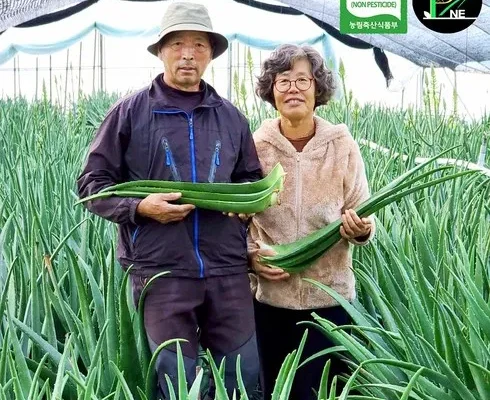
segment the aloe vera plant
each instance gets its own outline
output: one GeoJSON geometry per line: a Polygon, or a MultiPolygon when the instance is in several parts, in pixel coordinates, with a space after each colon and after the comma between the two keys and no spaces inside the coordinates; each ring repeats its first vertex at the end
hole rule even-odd
{"type": "Polygon", "coordinates": [[[177,202],[183,204],[192,204],[200,208],[218,211],[238,213],[253,213],[260,212],[278,203],[278,195],[283,189],[285,173],[279,162],[267,176],[257,182],[241,183],[200,183],[148,180],[126,182],[109,187],[96,194],[80,199],[76,204],[112,196],[143,198],[153,193],[162,193],[179,192],[183,195],[177,202]]]}
{"type": "MultiPolygon", "coordinates": [[[[152,354],[145,354],[141,321],[130,301],[127,308],[119,302],[131,300],[120,293],[123,275],[115,257],[116,226],[89,213],[82,207],[71,207],[75,201],[74,183],[83,162],[83,155],[106,111],[116,99],[102,93],[82,99],[67,113],[46,101],[0,100],[0,322],[0,399],[153,399],[154,377],[149,366],[152,354]],[[120,341],[132,343],[135,339],[141,376],[136,380],[128,376],[136,366],[123,357],[133,355],[120,352],[120,341]]],[[[344,305],[354,319],[350,327],[338,327],[318,319],[314,329],[320,329],[337,344],[323,353],[339,352],[350,360],[352,374],[332,379],[332,383],[352,379],[349,387],[361,395],[346,390],[341,399],[421,400],[489,400],[490,330],[489,284],[490,256],[490,186],[483,176],[475,174],[414,192],[404,199],[387,205],[376,213],[378,223],[376,239],[371,245],[353,249],[354,269],[358,284],[358,300],[344,305]]],[[[360,143],[370,185],[375,193],[404,173],[417,157],[429,156],[456,145],[461,146],[448,156],[475,162],[480,152],[482,134],[488,131],[488,124],[438,115],[433,117],[411,110],[393,110],[372,105],[358,106],[353,100],[349,106],[335,101],[317,109],[317,114],[334,123],[346,122],[360,143]],[[365,144],[371,141],[391,150],[385,153],[365,144]],[[408,158],[393,157],[402,152],[408,158]]],[[[212,369],[207,368],[206,355],[201,353],[205,367],[188,392],[174,387],[177,400],[195,400],[203,398],[212,369]]],[[[285,363],[275,391],[279,400],[290,398],[286,385],[295,370],[289,356],[285,363]]],[[[323,380],[318,393],[318,400],[339,399],[323,380]]],[[[250,113],[252,132],[262,119],[250,113]]],[[[482,166],[489,168],[490,156],[488,150],[482,166]]],[[[226,393],[220,392],[213,400],[227,400],[226,393]]],[[[245,398],[242,391],[235,398],[245,398]]]]}
{"type": "MultiPolygon", "coordinates": [[[[278,267],[290,273],[298,273],[308,268],[329,249],[341,239],[340,230],[343,221],[340,219],[292,243],[270,246],[277,254],[270,256],[261,256],[261,261],[266,265],[278,267]]],[[[359,217],[366,217],[378,211],[389,204],[400,200],[410,194],[436,185],[444,182],[479,172],[474,170],[458,172],[409,187],[429,176],[450,168],[449,166],[438,167],[413,178],[414,174],[452,149],[448,149],[425,162],[411,169],[380,190],[355,209],[359,217]]]]}
{"type": "Polygon", "coordinates": [[[277,163],[267,176],[257,181],[240,183],[197,183],[182,181],[183,182],[170,181],[148,180],[131,181],[118,184],[103,189],[100,193],[117,190],[122,190],[131,189],[135,187],[154,187],[163,189],[167,189],[184,193],[187,191],[194,191],[203,192],[206,194],[212,194],[207,192],[227,194],[255,194],[268,189],[275,184],[278,178],[284,175],[284,170],[281,164],[277,163]]]}

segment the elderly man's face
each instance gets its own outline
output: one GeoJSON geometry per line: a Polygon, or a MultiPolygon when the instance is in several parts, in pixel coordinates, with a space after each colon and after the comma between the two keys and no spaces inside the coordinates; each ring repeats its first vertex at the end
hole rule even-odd
{"type": "Polygon", "coordinates": [[[279,74],[275,77],[274,92],[274,97],[276,108],[283,117],[293,121],[299,121],[308,118],[313,118],[314,107],[315,103],[315,82],[312,75],[310,62],[306,59],[299,59],[293,65],[292,69],[279,74]],[[289,81],[297,81],[295,83],[289,81]]]}
{"type": "Polygon", "coordinates": [[[201,78],[205,70],[212,58],[212,50],[208,35],[204,32],[192,31],[181,31],[170,34],[166,38],[159,52],[159,57],[164,64],[165,71],[164,76],[165,83],[174,88],[185,91],[198,91],[201,78]]]}

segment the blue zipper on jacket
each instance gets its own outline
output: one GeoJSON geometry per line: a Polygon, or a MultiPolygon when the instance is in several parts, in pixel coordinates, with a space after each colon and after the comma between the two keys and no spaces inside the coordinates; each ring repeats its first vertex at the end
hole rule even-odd
{"type": "MultiPolygon", "coordinates": [[[[197,182],[196,164],[195,155],[194,130],[193,121],[193,117],[194,113],[192,111],[190,117],[185,111],[181,110],[177,111],[173,111],[153,110],[154,113],[161,114],[173,114],[184,113],[188,121],[189,129],[190,148],[191,164],[191,172],[192,182],[195,183],[197,182]]],[[[199,214],[197,209],[195,209],[194,212],[193,230],[194,234],[194,250],[196,254],[198,260],[200,271],[200,277],[203,278],[204,276],[204,265],[199,249],[199,214]]]]}
{"type": "Polygon", "coordinates": [[[132,238],[132,243],[134,244],[138,235],[140,228],[140,226],[137,226],[133,233],[132,238]]]}
{"type": "Polygon", "coordinates": [[[176,164],[174,160],[170,146],[168,141],[167,138],[163,138],[162,141],[166,156],[166,165],[170,167],[174,181],[181,181],[180,175],[178,172],[176,164]]]}
{"type": "Polygon", "coordinates": [[[216,141],[215,150],[213,156],[210,170],[208,178],[208,183],[212,183],[214,182],[217,168],[220,164],[220,160],[219,155],[221,146],[221,142],[222,141],[218,140],[216,141]]]}
{"type": "MultiPolygon", "coordinates": [[[[197,181],[196,165],[195,156],[195,151],[194,134],[193,117],[194,113],[192,111],[190,117],[186,114],[188,118],[189,124],[189,134],[191,150],[191,156],[192,178],[192,182],[196,183],[197,181]]],[[[204,276],[204,264],[200,254],[198,245],[199,233],[199,216],[198,211],[199,210],[195,209],[194,218],[194,248],[199,262],[200,270],[200,277],[203,278],[204,276]]]]}

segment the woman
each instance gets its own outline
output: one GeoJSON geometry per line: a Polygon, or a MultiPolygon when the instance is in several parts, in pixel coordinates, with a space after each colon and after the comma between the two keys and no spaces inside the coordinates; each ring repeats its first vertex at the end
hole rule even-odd
{"type": "MultiPolygon", "coordinates": [[[[369,196],[369,192],[364,165],[358,146],[344,124],[334,125],[314,115],[315,108],[328,102],[334,92],[333,74],[325,66],[321,55],[310,46],[281,45],[263,64],[256,91],[261,98],[274,106],[279,113],[279,118],[265,121],[253,135],[264,174],[268,173],[278,161],[282,164],[286,172],[285,190],[280,194],[281,204],[253,217],[249,229],[249,254],[252,269],[257,273],[251,277],[255,298],[255,311],[258,343],[262,369],[262,386],[265,400],[269,400],[281,365],[287,354],[297,348],[306,326],[296,324],[301,321],[312,320],[312,311],[338,325],[349,324],[349,317],[342,307],[323,291],[301,279],[310,278],[329,286],[350,301],[355,298],[355,282],[352,270],[352,261],[349,243],[364,246],[374,235],[374,222],[369,218],[360,218],[353,209],[369,196]],[[279,269],[258,263],[259,255],[270,255],[271,250],[261,249],[261,243],[268,245],[290,243],[340,218],[343,222],[340,231],[343,239],[326,253],[312,266],[302,273],[291,275],[279,269]]],[[[299,400],[317,399],[313,391],[318,389],[322,371],[327,359],[322,357],[298,369],[290,399],[299,400]]],[[[333,345],[326,337],[315,329],[310,329],[302,359],[333,345]]],[[[332,359],[331,376],[346,371],[346,366],[340,360],[332,359]]]]}

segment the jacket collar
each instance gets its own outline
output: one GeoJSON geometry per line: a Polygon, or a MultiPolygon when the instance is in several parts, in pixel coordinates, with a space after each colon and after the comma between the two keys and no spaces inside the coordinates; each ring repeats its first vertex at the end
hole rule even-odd
{"type": "MultiPolygon", "coordinates": [[[[329,142],[346,135],[350,136],[347,126],[344,124],[335,125],[317,116],[314,116],[315,126],[315,134],[311,140],[305,146],[302,153],[319,153],[319,150],[327,148],[329,142]]],[[[264,120],[262,124],[254,134],[254,138],[267,142],[285,154],[291,156],[296,156],[296,150],[289,140],[282,135],[279,128],[280,118],[264,120]]]]}
{"type": "MultiPolygon", "coordinates": [[[[149,87],[150,106],[154,109],[176,109],[173,101],[169,98],[168,93],[163,84],[163,72],[154,79],[149,87]]],[[[202,79],[201,82],[201,87],[203,87],[204,92],[203,101],[199,107],[218,107],[222,105],[223,101],[214,88],[202,79]]]]}

